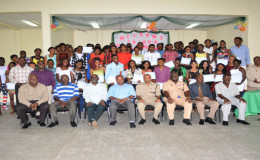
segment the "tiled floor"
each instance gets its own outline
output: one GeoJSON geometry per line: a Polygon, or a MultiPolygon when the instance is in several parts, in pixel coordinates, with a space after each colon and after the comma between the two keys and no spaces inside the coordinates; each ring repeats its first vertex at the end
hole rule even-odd
{"type": "Polygon", "coordinates": [[[258,121],[259,116],[251,116],[247,117],[247,121],[251,123],[250,127],[235,123],[235,119],[230,114],[230,127],[223,127],[220,122],[213,126],[213,125],[206,124],[203,126],[198,125],[199,118],[197,113],[193,113],[193,126],[187,126],[182,123],[182,113],[176,111],[175,126],[170,126],[164,120],[160,125],[156,125],[151,122],[152,116],[152,112],[147,112],[147,122],[144,126],[137,125],[136,129],[129,129],[128,116],[127,112],[118,115],[116,126],[109,126],[107,120],[107,114],[105,111],[100,119],[98,129],[93,129],[80,121],[77,128],[72,128],[69,123],[69,117],[67,113],[63,114],[59,113],[59,119],[60,125],[53,128],[43,128],[37,125],[35,119],[31,119],[32,125],[29,129],[24,130],[20,129],[19,122],[16,118],[16,115],[9,115],[9,111],[3,111],[3,116],[0,117],[0,160],[84,160],[162,160],[180,160],[184,159],[191,160],[260,160],[260,121],[258,121]]]}

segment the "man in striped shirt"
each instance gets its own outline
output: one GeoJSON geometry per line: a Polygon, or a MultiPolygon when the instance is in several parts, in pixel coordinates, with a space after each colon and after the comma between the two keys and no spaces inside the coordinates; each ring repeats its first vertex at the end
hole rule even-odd
{"type": "Polygon", "coordinates": [[[69,82],[69,77],[66,75],[62,75],[61,78],[61,84],[57,85],[56,86],[54,90],[54,95],[53,95],[55,102],[54,102],[50,105],[50,109],[51,119],[52,123],[47,127],[54,127],[54,126],[59,124],[58,120],[57,119],[57,112],[56,114],[57,109],[67,107],[69,110],[70,119],[70,123],[72,127],[77,127],[77,125],[74,121],[76,114],[76,101],[79,96],[79,90],[78,86],[69,82]]]}

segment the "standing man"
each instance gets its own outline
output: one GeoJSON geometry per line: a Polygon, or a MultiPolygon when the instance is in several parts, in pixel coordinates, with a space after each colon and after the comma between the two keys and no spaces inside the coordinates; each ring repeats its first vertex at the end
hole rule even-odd
{"type": "Polygon", "coordinates": [[[51,119],[52,123],[48,126],[49,128],[54,127],[54,126],[59,124],[58,120],[57,119],[57,114],[56,112],[58,108],[62,108],[66,107],[69,109],[70,123],[72,127],[77,127],[77,124],[74,122],[76,114],[76,101],[79,96],[79,90],[78,86],[69,82],[69,77],[66,75],[62,75],[61,78],[61,84],[57,85],[56,86],[54,90],[54,98],[55,102],[54,102],[50,105],[50,109],[51,119]]]}
{"type": "Polygon", "coordinates": [[[159,52],[161,56],[162,56],[165,51],[163,50],[164,46],[164,43],[159,43],[157,44],[157,48],[156,52],[159,52]]]}
{"type": "Polygon", "coordinates": [[[157,61],[160,57],[161,59],[161,57],[160,53],[156,52],[155,50],[155,46],[154,44],[150,44],[149,47],[149,52],[145,53],[144,56],[144,60],[150,61],[150,62],[152,66],[156,66],[157,65],[157,61]]]}
{"type": "Polygon", "coordinates": [[[98,83],[99,79],[98,75],[94,74],[92,76],[91,83],[88,83],[83,90],[83,96],[85,100],[86,104],[86,108],[88,116],[88,124],[93,126],[93,128],[97,128],[98,127],[98,123],[97,122],[100,117],[103,113],[106,108],[107,94],[107,90],[106,85],[102,83],[98,83]]]}
{"type": "Polygon", "coordinates": [[[111,105],[109,106],[111,113],[111,121],[110,125],[114,126],[116,123],[116,116],[118,107],[124,107],[128,109],[129,116],[130,122],[130,128],[136,128],[135,121],[135,108],[132,99],[136,97],[135,91],[132,85],[124,83],[124,77],[121,75],[117,75],[116,78],[117,84],[109,88],[108,95],[108,97],[111,101],[112,99],[111,105]]]}
{"type": "Polygon", "coordinates": [[[109,86],[109,87],[115,84],[113,83],[115,82],[110,83],[112,82],[108,81],[110,79],[109,77],[115,78],[117,75],[121,75],[124,76],[124,65],[121,63],[119,63],[118,58],[118,56],[117,55],[113,55],[112,58],[113,62],[107,65],[106,67],[105,78],[106,82],[109,86]]]}
{"type": "Polygon", "coordinates": [[[196,78],[196,83],[189,85],[190,95],[191,93],[191,98],[196,105],[198,110],[199,116],[200,114],[200,119],[199,123],[200,125],[204,125],[204,121],[209,123],[212,124],[216,124],[213,120],[215,113],[217,110],[219,106],[219,104],[218,102],[214,100],[209,87],[207,84],[203,83],[203,75],[198,75],[196,78]],[[207,118],[205,120],[204,113],[204,109],[205,105],[209,106],[210,107],[210,111],[207,118]]]}
{"type": "Polygon", "coordinates": [[[192,101],[190,97],[190,94],[189,89],[186,83],[181,81],[179,81],[179,78],[178,73],[172,71],[170,80],[169,80],[163,85],[163,89],[165,97],[164,100],[166,102],[168,117],[169,115],[169,121],[170,119],[169,125],[174,125],[174,113],[176,105],[180,105],[184,107],[184,116],[183,123],[185,123],[187,125],[192,125],[190,121],[190,117],[192,109],[192,101]]]}
{"type": "Polygon", "coordinates": [[[25,58],[21,57],[19,59],[19,65],[18,65],[10,70],[9,77],[10,82],[15,84],[16,103],[16,105],[19,104],[18,93],[18,89],[24,84],[28,82],[28,78],[30,74],[34,69],[30,67],[27,64],[26,66],[26,62],[25,58]]]}
{"type": "Polygon", "coordinates": [[[40,111],[40,115],[39,119],[38,124],[43,127],[47,125],[44,123],[46,116],[49,112],[48,95],[46,86],[40,83],[38,83],[38,79],[36,75],[34,74],[30,74],[29,78],[29,83],[22,85],[19,90],[19,97],[20,103],[17,105],[16,110],[20,118],[22,126],[22,129],[25,129],[32,125],[31,124],[27,115],[28,110],[29,111],[34,111],[38,110],[40,111]]]}
{"type": "Polygon", "coordinates": [[[144,46],[142,42],[138,42],[137,46],[139,49],[139,53],[144,55],[147,51],[148,50],[143,48],[144,46]]]}
{"type": "Polygon", "coordinates": [[[121,52],[117,54],[119,59],[120,60],[118,61],[124,65],[124,69],[128,69],[128,64],[131,59],[132,55],[132,54],[127,52],[126,50],[126,48],[127,50],[126,45],[122,44],[121,47],[122,52],[121,52]]]}
{"type": "Polygon", "coordinates": [[[245,119],[245,114],[247,106],[246,102],[242,97],[236,85],[237,84],[230,83],[231,77],[230,75],[224,75],[223,78],[223,82],[218,83],[215,87],[215,89],[217,97],[217,101],[221,104],[222,104],[222,107],[221,107],[223,115],[223,124],[224,126],[228,126],[228,117],[230,113],[231,107],[231,105],[236,105],[239,110],[239,115],[237,121],[237,123],[240,123],[245,125],[249,125],[251,123],[246,122],[245,119]]]}
{"type": "Polygon", "coordinates": [[[165,60],[165,62],[173,61],[173,63],[178,56],[179,58],[179,53],[177,51],[173,50],[173,45],[172,44],[168,44],[168,50],[166,51],[162,54],[162,58],[166,59],[165,60]]]}
{"type": "Polygon", "coordinates": [[[238,58],[241,60],[241,66],[246,69],[246,68],[250,63],[250,57],[249,48],[247,46],[243,45],[242,46],[243,39],[240,37],[235,37],[234,40],[235,46],[231,47],[231,54],[233,54],[238,58]]]}
{"type": "Polygon", "coordinates": [[[136,93],[138,102],[137,103],[138,110],[142,118],[139,124],[143,124],[146,122],[145,113],[145,109],[146,105],[150,105],[154,106],[154,116],[152,121],[156,124],[160,124],[160,122],[158,120],[158,116],[160,113],[163,105],[161,102],[161,94],[160,87],[159,85],[154,83],[151,81],[151,77],[149,74],[145,74],[144,77],[144,83],[138,84],[136,87],[136,93]]]}
{"type": "Polygon", "coordinates": [[[48,96],[49,94],[48,103],[51,104],[52,102],[52,93],[55,87],[56,82],[55,81],[52,71],[51,71],[47,69],[45,69],[45,65],[43,61],[41,60],[37,62],[38,69],[37,69],[33,71],[32,70],[32,74],[35,74],[38,78],[38,82],[46,86],[48,90],[48,96]]]}
{"type": "Polygon", "coordinates": [[[246,76],[248,81],[247,86],[247,91],[249,91],[260,90],[260,58],[259,56],[255,56],[257,57],[254,57],[254,64],[249,66],[246,71],[246,76]]]}

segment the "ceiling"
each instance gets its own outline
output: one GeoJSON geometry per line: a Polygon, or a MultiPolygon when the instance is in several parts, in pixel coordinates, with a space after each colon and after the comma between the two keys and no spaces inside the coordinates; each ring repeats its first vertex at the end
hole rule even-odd
{"type": "MultiPolygon", "coordinates": [[[[139,17],[139,18],[128,20],[130,21],[125,21],[129,15],[123,15],[125,16],[117,15],[98,15],[94,16],[84,15],[57,15],[56,17],[60,18],[60,19],[64,20],[62,24],[64,24],[68,27],[74,30],[81,30],[85,31],[92,30],[98,30],[91,27],[91,22],[96,22],[101,26],[100,30],[146,30],[140,28],[141,24],[145,21],[139,17]],[[114,21],[116,23],[113,25],[114,21]],[[84,25],[79,24],[85,24],[84,25]]],[[[221,22],[224,22],[237,17],[235,16],[201,16],[191,15],[193,16],[185,15],[167,15],[167,17],[180,19],[185,21],[185,25],[181,25],[175,24],[163,18],[158,21],[156,27],[160,30],[180,30],[185,29],[186,26],[194,22],[199,21],[209,21],[208,24],[217,24],[221,22]]],[[[21,14],[0,14],[0,29],[8,28],[11,29],[19,29],[32,28],[32,27],[21,22],[22,19],[28,20],[37,24],[41,27],[41,14],[37,13],[23,13],[21,14]]],[[[154,18],[158,16],[144,16],[147,18],[154,18]]],[[[203,28],[199,28],[204,30],[208,29],[208,27],[203,28]]]]}

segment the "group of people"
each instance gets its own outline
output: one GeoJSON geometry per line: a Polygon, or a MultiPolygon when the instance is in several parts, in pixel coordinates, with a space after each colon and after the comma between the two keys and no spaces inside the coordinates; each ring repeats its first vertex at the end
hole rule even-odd
{"type": "Polygon", "coordinates": [[[57,117],[57,109],[66,107],[69,111],[71,127],[77,127],[75,120],[77,104],[82,109],[86,107],[88,118],[88,124],[96,129],[98,125],[97,121],[107,107],[111,113],[110,118],[110,125],[115,125],[117,111],[120,106],[128,109],[131,128],[135,128],[135,103],[142,118],[138,124],[142,125],[146,122],[145,113],[146,105],[154,106],[154,115],[152,121],[156,124],[160,124],[158,117],[165,103],[169,119],[169,125],[174,125],[174,112],[177,104],[184,107],[183,123],[191,125],[190,117],[193,108],[192,104],[196,104],[200,119],[199,124],[203,126],[205,121],[211,124],[217,124],[212,120],[220,104],[223,115],[223,125],[228,125],[228,117],[232,105],[238,106],[239,112],[237,123],[248,125],[249,123],[245,121],[246,102],[242,97],[244,91],[260,90],[260,74],[255,74],[260,68],[260,57],[254,57],[254,64],[250,64],[250,57],[248,48],[242,44],[242,38],[236,36],[234,40],[235,46],[230,49],[226,49],[226,42],[222,40],[219,45],[208,39],[202,45],[195,39],[185,47],[181,41],[170,44],[150,44],[148,50],[145,50],[141,41],[133,49],[131,44],[117,46],[113,43],[102,48],[100,44],[87,44],[86,47],[93,49],[88,53],[82,53],[85,47],[79,46],[74,49],[71,45],[62,43],[55,47],[49,47],[49,55],[42,57],[40,48],[35,48],[35,56],[28,58],[25,51],[20,51],[20,57],[11,54],[11,62],[5,67],[5,59],[0,57],[1,90],[3,95],[2,109],[7,109],[6,105],[8,91],[13,114],[16,112],[21,121],[22,128],[28,128],[31,124],[27,115],[28,111],[36,114],[39,119],[37,123],[41,126],[46,126],[45,119],[49,112],[51,119],[51,124],[47,127],[53,127],[59,124],[57,117]],[[204,115],[204,105],[210,106],[210,111],[206,119],[204,115]],[[208,81],[206,75],[214,75],[215,81],[208,81]],[[14,105],[14,93],[16,97],[16,105],[14,105]],[[245,84],[247,79],[247,87],[245,84]]]}

